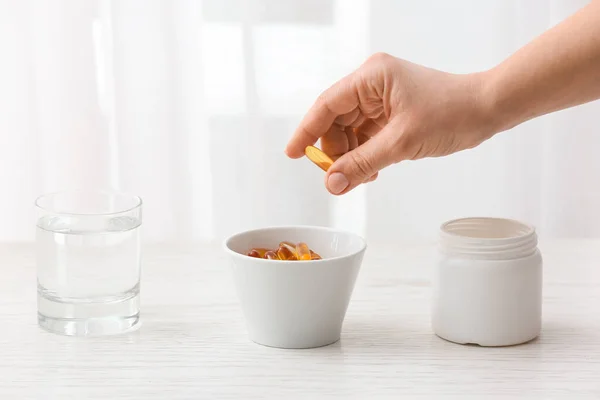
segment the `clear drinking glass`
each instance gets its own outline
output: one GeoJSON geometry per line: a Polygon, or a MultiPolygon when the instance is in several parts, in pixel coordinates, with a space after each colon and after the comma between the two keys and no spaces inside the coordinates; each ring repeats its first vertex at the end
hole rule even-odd
{"type": "Polygon", "coordinates": [[[36,200],[37,218],[36,247],[38,294],[38,323],[42,328],[55,333],[78,336],[106,335],[120,333],[133,329],[139,322],[140,264],[140,228],[142,220],[142,202],[139,197],[118,193],[91,191],[76,191],[43,195],[36,200]]]}

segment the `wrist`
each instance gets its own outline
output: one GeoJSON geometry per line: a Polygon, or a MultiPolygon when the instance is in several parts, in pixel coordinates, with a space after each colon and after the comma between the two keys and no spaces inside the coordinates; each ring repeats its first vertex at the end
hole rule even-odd
{"type": "Polygon", "coordinates": [[[520,124],[528,119],[526,113],[528,111],[519,105],[519,99],[516,93],[511,93],[511,85],[505,84],[502,80],[502,71],[497,68],[473,74],[477,83],[477,106],[488,128],[490,136],[510,129],[520,124]]]}

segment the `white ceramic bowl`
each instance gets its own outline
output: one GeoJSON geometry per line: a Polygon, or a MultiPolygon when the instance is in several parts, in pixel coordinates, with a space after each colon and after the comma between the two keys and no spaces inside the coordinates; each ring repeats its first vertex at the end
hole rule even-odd
{"type": "Polygon", "coordinates": [[[365,240],[354,234],[329,228],[310,226],[291,226],[259,229],[236,234],[225,241],[225,248],[232,262],[233,277],[250,338],[254,342],[271,347],[286,348],[313,348],[331,344],[339,340],[344,319],[366,248],[365,240]],[[269,260],[254,258],[245,255],[250,248],[276,248],[281,241],[304,242],[313,250],[322,256],[323,260],[296,261],[269,260]]]}

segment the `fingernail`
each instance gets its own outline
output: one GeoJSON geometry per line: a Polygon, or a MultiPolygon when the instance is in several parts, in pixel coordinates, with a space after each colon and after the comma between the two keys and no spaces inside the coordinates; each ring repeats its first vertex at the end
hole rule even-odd
{"type": "Polygon", "coordinates": [[[348,179],[341,173],[335,172],[330,175],[327,182],[329,190],[334,194],[338,194],[344,191],[348,187],[349,183],[348,179]]]}

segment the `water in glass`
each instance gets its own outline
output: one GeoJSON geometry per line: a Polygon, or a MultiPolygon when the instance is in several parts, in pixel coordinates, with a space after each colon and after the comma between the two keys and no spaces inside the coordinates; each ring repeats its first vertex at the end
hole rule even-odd
{"type": "Polygon", "coordinates": [[[140,244],[140,220],[131,216],[110,216],[45,215],[37,223],[38,309],[39,324],[50,331],[81,336],[119,333],[135,327],[139,320],[140,244]]]}

